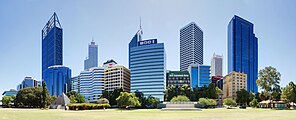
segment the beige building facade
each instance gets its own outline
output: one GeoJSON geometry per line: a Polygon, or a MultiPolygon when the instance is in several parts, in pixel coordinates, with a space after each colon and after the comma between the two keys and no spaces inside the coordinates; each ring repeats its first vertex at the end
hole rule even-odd
{"type": "Polygon", "coordinates": [[[126,92],[130,92],[130,70],[127,68],[121,65],[118,65],[114,64],[109,66],[103,66],[105,67],[104,74],[105,79],[104,80],[104,89],[107,91],[112,91],[117,88],[121,88],[126,92]]]}
{"type": "Polygon", "coordinates": [[[247,74],[238,72],[231,72],[231,73],[225,76],[223,80],[223,99],[228,98],[233,98],[231,99],[236,100],[237,95],[236,92],[242,89],[245,89],[246,91],[247,85],[247,74]]]}

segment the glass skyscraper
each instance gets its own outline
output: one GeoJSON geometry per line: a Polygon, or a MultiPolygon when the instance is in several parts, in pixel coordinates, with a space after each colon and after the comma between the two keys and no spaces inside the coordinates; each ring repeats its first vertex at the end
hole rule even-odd
{"type": "Polygon", "coordinates": [[[247,90],[256,93],[258,92],[258,88],[256,83],[258,72],[258,40],[254,33],[253,28],[253,24],[250,22],[240,17],[235,15],[231,20],[228,25],[228,73],[231,73],[232,71],[239,72],[247,74],[247,90]]]}
{"type": "Polygon", "coordinates": [[[97,102],[98,99],[102,96],[102,92],[104,89],[104,68],[100,67],[93,67],[91,68],[81,72],[78,79],[80,80],[79,86],[80,94],[83,95],[85,100],[89,102],[97,102]]]}
{"type": "Polygon", "coordinates": [[[61,93],[66,93],[71,90],[71,70],[67,67],[59,65],[54,65],[56,66],[51,66],[46,69],[44,73],[45,73],[44,80],[45,83],[50,95],[53,96],[59,96],[63,94],[61,93]]]}
{"type": "Polygon", "coordinates": [[[189,65],[192,64],[203,64],[203,31],[193,22],[191,22],[191,23],[180,29],[180,69],[181,71],[185,71],[187,70],[189,65]]]}
{"type": "Polygon", "coordinates": [[[188,70],[190,74],[190,86],[193,88],[207,86],[209,85],[211,81],[210,78],[210,66],[206,65],[192,64],[188,67],[188,70]]]}
{"type": "Polygon", "coordinates": [[[56,14],[57,13],[54,13],[42,30],[42,80],[44,80],[45,72],[46,69],[51,66],[56,65],[62,65],[63,63],[63,30],[56,14]]]}
{"type": "Polygon", "coordinates": [[[165,52],[164,43],[157,43],[157,39],[142,40],[142,30],[140,29],[132,39],[129,44],[129,68],[131,72],[131,92],[135,92],[137,90],[143,93],[146,97],[150,95],[152,95],[152,96],[160,99],[160,101],[164,101],[164,95],[166,84],[166,56],[165,52]]]}
{"type": "Polygon", "coordinates": [[[19,90],[20,89],[28,88],[37,86],[41,86],[39,83],[38,85],[38,81],[34,78],[30,76],[27,76],[27,78],[26,76],[20,85],[17,89],[19,90]]]}
{"type": "Polygon", "coordinates": [[[93,40],[90,45],[88,47],[88,57],[84,62],[84,70],[94,67],[98,67],[98,44],[97,46],[93,40]]]}

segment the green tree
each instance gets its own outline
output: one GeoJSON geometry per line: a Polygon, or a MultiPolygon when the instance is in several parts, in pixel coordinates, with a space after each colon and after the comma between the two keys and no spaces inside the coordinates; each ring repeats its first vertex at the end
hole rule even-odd
{"type": "Polygon", "coordinates": [[[12,99],[12,103],[15,103],[16,95],[12,95],[11,97],[12,99]]]}
{"type": "Polygon", "coordinates": [[[178,95],[177,93],[178,89],[177,91],[178,88],[174,86],[168,86],[166,90],[166,94],[165,95],[166,101],[169,101],[174,97],[178,95]]]}
{"type": "Polygon", "coordinates": [[[10,107],[10,104],[13,100],[11,96],[3,96],[1,102],[2,100],[2,104],[8,107],[10,107]]]}
{"type": "Polygon", "coordinates": [[[281,100],[285,101],[287,103],[293,102],[296,103],[296,85],[292,82],[290,82],[283,90],[281,96],[281,100]]]}
{"type": "Polygon", "coordinates": [[[106,98],[108,99],[111,106],[113,105],[117,105],[116,97],[117,99],[119,97],[121,92],[123,92],[123,89],[121,88],[117,88],[112,91],[110,92],[105,91],[105,93],[103,90],[103,96],[101,97],[106,98]]]}
{"type": "Polygon", "coordinates": [[[220,88],[216,86],[216,93],[217,95],[222,93],[223,92],[220,88]]]}
{"type": "Polygon", "coordinates": [[[178,95],[177,97],[173,97],[170,102],[189,102],[190,101],[189,98],[183,95],[178,95]]]}
{"type": "Polygon", "coordinates": [[[117,99],[116,97],[117,105],[121,107],[132,106],[139,106],[141,105],[138,99],[134,93],[123,92],[122,91],[117,99]]]}
{"type": "Polygon", "coordinates": [[[134,92],[136,96],[139,100],[139,101],[141,104],[142,105],[137,108],[147,108],[147,103],[148,105],[147,100],[146,98],[145,98],[143,93],[137,90],[134,92]]]}
{"type": "Polygon", "coordinates": [[[41,100],[42,100],[41,103],[41,108],[47,108],[47,106],[51,104],[51,99],[49,93],[47,89],[46,84],[44,81],[42,87],[41,100]]]}
{"type": "Polygon", "coordinates": [[[238,104],[231,98],[227,98],[223,100],[223,104],[229,106],[236,106],[238,104]]]}
{"type": "Polygon", "coordinates": [[[77,103],[76,98],[75,99],[74,95],[72,95],[68,98],[70,99],[70,103],[77,103]]]}
{"type": "Polygon", "coordinates": [[[210,83],[206,92],[207,93],[207,97],[205,98],[217,99],[218,95],[219,90],[218,92],[217,89],[217,88],[215,84],[211,83],[210,83]]]}
{"type": "Polygon", "coordinates": [[[236,102],[240,104],[247,105],[250,98],[250,93],[244,89],[242,89],[236,92],[237,95],[236,102]]]}
{"type": "Polygon", "coordinates": [[[177,88],[178,93],[176,94],[180,95],[184,95],[188,97],[190,97],[191,89],[191,87],[187,85],[182,85],[184,86],[178,86],[178,90],[177,88]]]}
{"type": "Polygon", "coordinates": [[[259,97],[260,101],[268,100],[269,98],[268,97],[268,93],[261,91],[261,93],[259,93],[259,97]]]}
{"type": "Polygon", "coordinates": [[[85,100],[83,96],[75,91],[71,91],[66,94],[69,98],[72,104],[73,103],[85,103],[85,100]]]}
{"type": "Polygon", "coordinates": [[[268,96],[270,100],[278,99],[280,95],[281,92],[279,82],[280,84],[280,79],[281,75],[276,69],[276,68],[269,66],[270,67],[265,67],[265,68],[259,71],[259,76],[258,74],[259,79],[256,82],[258,86],[262,89],[263,89],[264,94],[268,96]]]}
{"type": "Polygon", "coordinates": [[[253,99],[249,104],[250,106],[254,108],[258,107],[258,103],[259,104],[257,100],[258,99],[253,99]]]}
{"type": "Polygon", "coordinates": [[[249,93],[249,98],[247,102],[248,104],[254,99],[256,99],[256,94],[251,91],[249,93]]]}
{"type": "Polygon", "coordinates": [[[146,100],[147,101],[146,104],[147,102],[147,107],[150,108],[155,108],[158,106],[156,105],[160,103],[159,99],[154,97],[150,95],[146,100]]]}

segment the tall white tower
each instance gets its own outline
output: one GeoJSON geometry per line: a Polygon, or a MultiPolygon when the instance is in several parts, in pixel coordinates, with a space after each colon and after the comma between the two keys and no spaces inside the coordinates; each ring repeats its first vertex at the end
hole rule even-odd
{"type": "Polygon", "coordinates": [[[203,31],[193,22],[192,22],[180,29],[180,69],[181,71],[185,71],[187,70],[189,65],[192,64],[203,64],[203,31]]]}

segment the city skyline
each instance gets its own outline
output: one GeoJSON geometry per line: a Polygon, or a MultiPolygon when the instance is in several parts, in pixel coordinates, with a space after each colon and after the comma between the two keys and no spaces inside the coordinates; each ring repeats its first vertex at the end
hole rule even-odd
{"type": "MultiPolygon", "coordinates": [[[[23,3],[21,2],[12,4],[14,2],[0,4],[0,15],[4,16],[0,23],[7,29],[0,29],[1,42],[8,41],[0,47],[0,51],[6,51],[0,57],[2,59],[0,65],[3,66],[1,73],[5,75],[0,86],[0,92],[14,88],[20,80],[27,76],[32,76],[40,80],[41,76],[41,49],[40,30],[49,17],[53,12],[57,12],[60,20],[63,24],[64,39],[63,63],[73,70],[72,75],[76,77],[83,68],[83,61],[85,57],[87,48],[86,46],[90,41],[90,39],[93,35],[99,47],[99,61],[104,61],[112,58],[118,61],[118,63],[128,67],[128,49],[126,45],[129,42],[130,38],[138,28],[139,24],[139,16],[142,16],[142,25],[145,31],[145,38],[155,37],[159,39],[161,43],[165,43],[165,47],[167,52],[167,70],[179,70],[179,65],[178,44],[179,37],[178,33],[180,28],[190,22],[196,22],[204,31],[204,64],[210,65],[211,55],[215,52],[226,56],[227,45],[227,24],[234,15],[238,15],[252,22],[255,26],[256,36],[260,37],[259,46],[259,70],[270,65],[276,67],[282,74],[282,79],[281,86],[285,85],[291,80],[296,81],[292,75],[296,71],[289,66],[296,66],[293,61],[296,56],[292,56],[296,51],[293,47],[295,35],[293,32],[296,25],[291,21],[295,21],[295,17],[291,17],[284,12],[295,10],[291,3],[274,2],[273,4],[269,3],[259,2],[256,5],[249,1],[243,1],[222,5],[218,1],[206,3],[199,1],[192,1],[191,4],[196,3],[211,7],[195,8],[186,2],[178,3],[173,3],[174,7],[181,8],[181,12],[190,12],[186,14],[178,16],[175,15],[176,10],[167,8],[169,7],[161,8],[165,2],[158,3],[151,1],[145,3],[139,2],[132,3],[140,6],[129,10],[128,7],[133,5],[131,3],[127,4],[123,3],[122,7],[116,5],[118,8],[105,18],[101,19],[98,17],[101,13],[99,7],[89,7],[95,5],[101,5],[93,3],[83,3],[83,7],[79,9],[74,8],[80,4],[75,1],[64,9],[65,1],[53,8],[45,7],[39,11],[32,11],[41,9],[40,7],[33,7],[44,3],[36,2],[23,3]],[[196,15],[190,14],[200,10],[206,10],[217,7],[226,13],[223,15],[217,14],[218,9],[207,12],[208,16],[198,11],[196,15]],[[36,14],[20,22],[20,18],[28,12],[36,14]],[[108,20],[113,19],[120,18],[120,10],[123,10],[124,15],[130,16],[114,21],[107,22],[108,20]],[[156,10],[149,11],[145,4],[150,5],[156,5],[156,10]],[[241,5],[244,7],[228,9],[226,8],[232,5],[241,5]],[[265,10],[259,9],[262,5],[270,6],[265,10]],[[270,29],[270,24],[274,24],[277,30],[270,29]],[[109,29],[104,23],[110,23],[112,29],[109,29]],[[71,10],[77,11],[78,16],[74,16],[71,10]],[[144,7],[138,12],[131,12],[131,11],[144,7]],[[78,35],[79,29],[86,31],[78,35]],[[269,48],[279,47],[281,49],[273,50],[269,48]],[[158,10],[163,12],[153,15],[158,10]],[[81,22],[82,20],[82,25],[73,26],[81,22]],[[272,11],[274,15],[265,13],[272,11]],[[16,75],[11,72],[12,70],[19,74],[16,75]],[[113,29],[117,26],[123,29],[113,29]],[[215,45],[219,45],[219,47],[210,48],[215,45]],[[24,27],[28,30],[21,31],[24,27]],[[108,52],[112,50],[120,52],[108,52]],[[163,17],[166,13],[168,18],[163,17]],[[183,8],[184,3],[187,8],[183,8]],[[276,9],[279,5],[281,9],[276,9]],[[157,19],[158,15],[162,19],[157,19]],[[283,58],[286,62],[281,62],[283,58]],[[87,11],[92,11],[88,14],[87,15],[87,11]],[[265,20],[269,18],[274,20],[265,20]],[[97,24],[95,22],[102,20],[97,24]],[[172,18],[180,18],[175,20],[172,18]],[[215,22],[211,19],[216,19],[215,22]],[[285,23],[280,22],[285,20],[285,23]],[[286,48],[292,48],[287,50],[286,48]]],[[[223,71],[226,71],[227,64],[225,64],[228,58],[224,57],[223,64],[223,71]]],[[[110,10],[102,6],[101,10],[110,10]]],[[[50,1],[49,5],[55,3],[50,1]]],[[[113,4],[112,3],[101,3],[103,4],[113,4]]]]}

